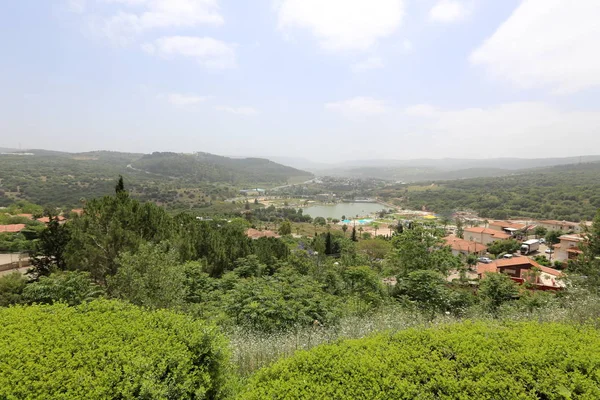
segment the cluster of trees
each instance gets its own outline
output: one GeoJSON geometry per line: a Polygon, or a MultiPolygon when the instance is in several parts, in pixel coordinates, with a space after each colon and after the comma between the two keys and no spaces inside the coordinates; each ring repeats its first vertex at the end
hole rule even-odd
{"type": "Polygon", "coordinates": [[[311,216],[303,214],[303,209],[299,208],[299,209],[285,207],[281,208],[277,208],[271,204],[269,207],[255,209],[252,213],[253,217],[261,221],[268,221],[287,220],[293,222],[305,222],[309,223],[313,220],[311,216]]]}
{"type": "Polygon", "coordinates": [[[441,182],[435,182],[431,188],[429,183],[419,190],[411,190],[409,185],[386,188],[379,193],[386,198],[402,198],[401,205],[414,209],[426,208],[441,213],[450,213],[454,211],[468,209],[476,211],[483,218],[505,219],[510,218],[551,219],[574,221],[591,220],[600,206],[600,182],[597,178],[600,171],[600,163],[589,163],[585,164],[553,167],[537,172],[532,172],[501,177],[465,179],[441,182]]]}

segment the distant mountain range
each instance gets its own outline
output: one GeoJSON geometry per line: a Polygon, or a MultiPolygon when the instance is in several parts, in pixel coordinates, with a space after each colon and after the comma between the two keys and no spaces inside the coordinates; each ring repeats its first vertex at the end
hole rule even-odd
{"type": "Polygon", "coordinates": [[[388,160],[364,160],[350,161],[334,164],[313,163],[307,160],[297,158],[293,159],[278,158],[279,162],[307,170],[319,175],[361,178],[372,178],[396,181],[411,182],[429,180],[446,180],[510,175],[517,171],[547,167],[600,161],[600,155],[557,158],[528,158],[457,159],[450,158],[442,159],[388,160]]]}

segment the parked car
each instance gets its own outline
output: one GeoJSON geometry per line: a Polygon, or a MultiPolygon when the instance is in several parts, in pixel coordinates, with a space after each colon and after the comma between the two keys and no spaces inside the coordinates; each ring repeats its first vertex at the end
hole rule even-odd
{"type": "Polygon", "coordinates": [[[479,257],[478,260],[479,262],[487,264],[491,263],[493,261],[490,258],[486,257],[479,257]]]}
{"type": "Polygon", "coordinates": [[[545,253],[551,254],[555,252],[551,249],[549,248],[548,248],[545,250],[545,253]]]}
{"type": "Polygon", "coordinates": [[[539,239],[539,241],[541,244],[545,244],[546,242],[547,241],[543,238],[539,239]]]}
{"type": "Polygon", "coordinates": [[[502,257],[505,259],[509,259],[513,258],[513,254],[506,254],[502,257]]]}

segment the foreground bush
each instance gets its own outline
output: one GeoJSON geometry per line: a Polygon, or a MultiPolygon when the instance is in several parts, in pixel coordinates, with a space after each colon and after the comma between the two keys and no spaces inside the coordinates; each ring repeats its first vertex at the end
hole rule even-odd
{"type": "Polygon", "coordinates": [[[69,307],[63,304],[12,307],[0,309],[0,399],[117,399],[216,399],[224,397],[226,366],[228,356],[226,343],[213,327],[169,311],[150,311],[115,301],[98,300],[76,307],[69,307]]]}
{"type": "Polygon", "coordinates": [[[392,335],[381,334],[367,339],[350,340],[297,353],[294,357],[280,361],[268,368],[259,371],[251,381],[246,392],[241,395],[241,399],[595,399],[600,398],[600,332],[594,328],[554,323],[481,323],[450,324],[441,328],[411,329],[392,335]]]}

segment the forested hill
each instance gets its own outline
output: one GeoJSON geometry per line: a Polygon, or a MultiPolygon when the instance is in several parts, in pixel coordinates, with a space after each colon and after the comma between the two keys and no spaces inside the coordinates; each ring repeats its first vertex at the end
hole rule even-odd
{"type": "Polygon", "coordinates": [[[600,206],[600,162],[587,163],[543,168],[525,171],[515,172],[511,175],[499,177],[465,179],[449,181],[431,181],[418,184],[389,186],[379,193],[383,198],[392,199],[404,206],[415,209],[425,208],[442,214],[449,214],[454,211],[470,209],[476,211],[481,217],[501,219],[512,218],[542,218],[573,221],[591,220],[600,206]]]}
{"type": "Polygon", "coordinates": [[[205,153],[183,154],[164,152],[156,152],[149,155],[145,155],[132,164],[133,168],[165,176],[212,182],[225,182],[233,184],[256,183],[286,183],[290,178],[299,177],[312,177],[311,173],[282,165],[266,159],[254,158],[232,158],[205,153]]]}
{"type": "Polygon", "coordinates": [[[204,153],[189,155],[169,153],[155,153],[150,155],[104,151],[80,153],[70,153],[41,150],[26,150],[20,153],[0,154],[0,206],[5,206],[17,200],[26,200],[45,206],[68,207],[80,206],[82,200],[114,193],[114,182],[119,175],[123,175],[127,186],[134,198],[176,208],[205,207],[215,201],[222,200],[236,195],[241,187],[272,187],[286,184],[290,180],[310,179],[310,173],[288,167],[263,159],[235,159],[204,153]]]}

